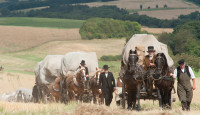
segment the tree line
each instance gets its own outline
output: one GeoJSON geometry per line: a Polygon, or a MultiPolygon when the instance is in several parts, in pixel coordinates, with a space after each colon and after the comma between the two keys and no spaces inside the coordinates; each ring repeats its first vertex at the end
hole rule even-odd
{"type": "Polygon", "coordinates": [[[31,8],[46,6],[58,5],[69,4],[87,3],[93,2],[97,2],[101,1],[104,2],[111,1],[115,1],[113,0],[30,0],[26,1],[14,0],[8,0],[8,2],[2,3],[0,4],[0,8],[5,8],[11,11],[18,10],[26,9],[31,8]]]}
{"type": "Polygon", "coordinates": [[[105,18],[111,18],[126,21],[126,20],[131,21],[135,21],[139,23],[144,26],[162,28],[173,28],[177,26],[177,25],[181,25],[189,21],[194,20],[199,20],[200,18],[200,14],[199,12],[195,12],[188,15],[180,15],[178,19],[168,20],[163,20],[155,18],[150,17],[145,15],[138,15],[137,13],[131,14],[126,10],[125,9],[121,9],[115,6],[107,6],[95,7],[91,7],[84,5],[69,5],[71,4],[65,5],[56,5],[50,4],[52,5],[48,8],[39,10],[32,10],[27,12],[21,11],[11,11],[7,8],[4,8],[0,9],[1,15],[1,17],[38,17],[53,18],[72,19],[86,20],[87,19],[96,17],[105,18]]]}
{"type": "Polygon", "coordinates": [[[175,65],[176,64],[177,60],[182,58],[186,59],[187,64],[191,65],[195,70],[196,71],[198,72],[200,67],[200,44],[200,21],[191,21],[181,25],[175,27],[173,33],[164,33],[159,36],[159,41],[168,45],[172,52],[172,56],[175,61],[175,65]]]}

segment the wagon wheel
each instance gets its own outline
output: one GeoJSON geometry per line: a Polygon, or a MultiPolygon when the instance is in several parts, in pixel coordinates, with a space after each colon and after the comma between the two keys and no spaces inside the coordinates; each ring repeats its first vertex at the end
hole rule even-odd
{"type": "Polygon", "coordinates": [[[123,82],[122,89],[122,108],[125,109],[125,99],[126,101],[125,94],[125,84],[123,82]]]}

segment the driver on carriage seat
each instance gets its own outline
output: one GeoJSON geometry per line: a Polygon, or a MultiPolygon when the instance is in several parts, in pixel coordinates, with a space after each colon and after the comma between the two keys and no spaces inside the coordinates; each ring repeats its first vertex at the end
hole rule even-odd
{"type": "MultiPolygon", "coordinates": [[[[143,63],[143,68],[144,66],[145,71],[149,71],[148,74],[151,74],[152,71],[150,71],[155,69],[155,65],[154,62],[156,58],[155,49],[154,51],[154,46],[148,46],[148,52],[147,50],[148,54],[148,55],[145,56],[143,63]]],[[[152,84],[148,84],[146,80],[145,81],[145,86],[143,84],[143,88],[142,91],[146,92],[146,91],[145,87],[146,86],[146,87],[149,91],[152,90],[153,90],[153,82],[152,84]]]]}
{"type": "Polygon", "coordinates": [[[79,68],[85,68],[86,72],[85,73],[85,82],[86,80],[85,84],[87,89],[89,89],[89,74],[88,67],[86,65],[85,60],[82,60],[80,64],[79,68]]]}
{"type": "Polygon", "coordinates": [[[149,55],[146,55],[143,62],[143,66],[146,71],[150,68],[151,69],[155,69],[155,64],[154,63],[156,56],[155,58],[156,54],[155,56],[155,51],[153,46],[148,46],[148,52],[147,50],[148,54],[149,55]]]}

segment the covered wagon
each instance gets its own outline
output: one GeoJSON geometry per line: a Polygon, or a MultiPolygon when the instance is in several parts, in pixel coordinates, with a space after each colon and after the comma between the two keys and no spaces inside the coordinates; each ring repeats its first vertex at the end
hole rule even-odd
{"type": "Polygon", "coordinates": [[[42,61],[38,62],[37,66],[36,67],[34,73],[35,71],[36,80],[36,84],[33,88],[33,97],[37,98],[37,99],[36,103],[38,100],[38,98],[43,100],[43,102],[46,102],[48,97],[49,97],[49,92],[48,87],[56,78],[61,76],[60,74],[61,60],[63,56],[64,55],[49,55],[45,57],[42,61]]]}
{"type": "MultiPolygon", "coordinates": [[[[154,80],[152,81],[148,79],[155,79],[151,76],[146,74],[148,74],[149,73],[144,71],[143,64],[144,57],[148,54],[147,53],[148,46],[154,46],[155,52],[155,54],[161,53],[166,56],[166,61],[165,61],[169,67],[172,67],[174,63],[171,57],[169,56],[168,51],[167,45],[160,42],[152,35],[146,34],[136,34],[131,37],[131,38],[127,43],[124,48],[122,52],[121,67],[120,76],[123,82],[122,92],[123,96],[122,101],[122,106],[125,107],[126,93],[129,97],[129,91],[131,94],[133,90],[135,91],[137,91],[137,96],[134,98],[141,99],[154,99],[152,100],[158,99],[159,96],[156,89],[155,91],[156,92],[152,94],[148,92],[150,91],[144,90],[143,92],[139,92],[141,87],[145,88],[144,83],[145,80],[143,79],[149,80],[146,82],[152,82],[156,80],[154,80]],[[134,83],[136,84],[131,86],[133,87],[129,87],[131,83],[134,84],[134,83]],[[134,61],[134,58],[138,58],[138,61],[134,61]],[[133,62],[136,62],[135,66],[133,66],[133,62]],[[136,86],[134,90],[133,86],[136,86]],[[130,61],[131,59],[132,61],[132,62],[130,61]],[[135,70],[133,71],[130,70],[135,70]],[[147,77],[144,76],[149,76],[147,77]],[[130,81],[132,80],[133,82],[130,81]]],[[[138,105],[138,109],[140,109],[140,105],[138,105]]],[[[136,95],[136,92],[135,92],[132,94],[136,95]]],[[[140,101],[138,99],[138,104],[139,102],[140,101]]]]}

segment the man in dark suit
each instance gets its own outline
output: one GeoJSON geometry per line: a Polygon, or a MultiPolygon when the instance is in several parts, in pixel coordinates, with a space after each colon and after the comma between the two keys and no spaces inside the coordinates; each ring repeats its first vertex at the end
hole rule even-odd
{"type": "Polygon", "coordinates": [[[115,81],[114,77],[112,73],[108,71],[108,67],[109,69],[108,65],[105,65],[103,66],[104,72],[100,74],[99,83],[99,91],[100,95],[102,93],[105,99],[105,102],[106,106],[109,106],[112,101],[113,97],[113,93],[115,90],[115,81]]]}

